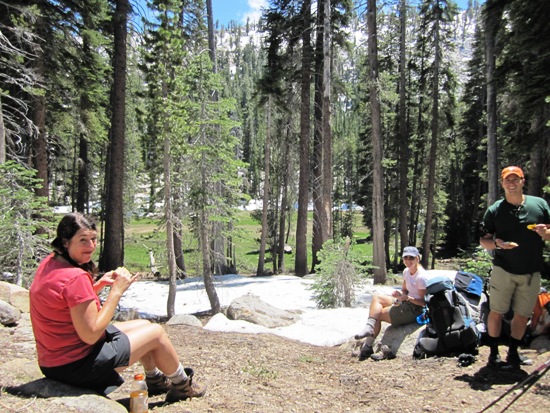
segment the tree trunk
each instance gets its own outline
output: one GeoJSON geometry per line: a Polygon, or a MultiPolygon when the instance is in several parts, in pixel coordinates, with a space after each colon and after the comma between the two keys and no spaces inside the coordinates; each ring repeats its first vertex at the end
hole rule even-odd
{"type": "Polygon", "coordinates": [[[79,137],[79,146],[77,166],[78,182],[76,190],[76,210],[80,212],[85,212],[89,214],[89,194],[88,171],[88,143],[84,133],[81,133],[79,137]]]}
{"type": "Polygon", "coordinates": [[[315,268],[319,262],[318,257],[318,252],[322,249],[323,243],[323,228],[328,224],[324,221],[323,206],[323,139],[324,135],[323,130],[323,98],[324,50],[323,46],[324,34],[324,0],[318,2],[316,43],[315,48],[315,81],[314,112],[314,135],[313,150],[312,173],[313,222],[312,237],[312,267],[311,271],[315,273],[315,268]]]}
{"type": "MultiPolygon", "coordinates": [[[[176,266],[177,266],[178,278],[186,278],[186,273],[185,258],[183,252],[183,243],[182,245],[183,230],[181,222],[176,218],[173,227],[174,227],[173,238],[175,256],[176,266]]],[[[177,216],[175,211],[173,215],[177,216]]]]}
{"type": "MultiPolygon", "coordinates": [[[[33,108],[32,116],[34,125],[38,135],[33,140],[33,146],[32,163],[37,172],[36,178],[43,184],[35,189],[35,194],[49,199],[48,166],[46,126],[46,107],[45,96],[37,94],[33,96],[33,108]]],[[[37,48],[36,53],[36,59],[34,60],[36,75],[41,79],[45,79],[45,56],[42,48],[37,48]]],[[[43,17],[37,17],[36,26],[36,30],[39,35],[43,35],[45,22],[43,17]]]]}
{"type": "Polygon", "coordinates": [[[128,0],[117,0],[114,18],[114,59],[113,63],[114,77],[112,95],[112,118],[110,136],[110,143],[106,179],[106,201],[105,236],[100,263],[101,270],[106,271],[113,270],[123,265],[124,259],[123,191],[123,186],[125,166],[124,152],[125,140],[125,131],[126,59],[127,18],[130,7],[128,0]]]}
{"type": "Polygon", "coordinates": [[[286,273],[284,252],[285,246],[285,237],[286,219],[290,216],[288,212],[290,208],[288,204],[288,190],[290,170],[290,161],[289,157],[291,136],[292,132],[291,125],[286,125],[286,138],[283,143],[283,168],[282,173],[283,175],[281,192],[281,200],[279,224],[278,244],[278,273],[286,273]]]}
{"type": "MultiPolygon", "coordinates": [[[[407,0],[400,0],[399,13],[400,11],[400,67],[399,96],[399,111],[398,115],[399,129],[399,220],[400,250],[409,245],[408,232],[408,223],[407,219],[408,205],[407,193],[408,185],[409,142],[408,135],[406,98],[406,22],[407,0]]],[[[399,256],[398,250],[395,256],[399,256]]]]}
{"type": "Polygon", "coordinates": [[[435,178],[437,155],[437,149],[439,130],[439,73],[441,56],[440,43],[440,24],[441,16],[435,17],[434,37],[434,58],[432,76],[432,102],[431,125],[431,142],[428,163],[427,200],[425,226],[423,245],[422,265],[426,268],[428,267],[432,241],[433,227],[432,222],[435,206],[435,178]]]}
{"type": "Polygon", "coordinates": [[[331,23],[331,0],[324,0],[323,39],[323,94],[322,117],[323,128],[322,129],[323,138],[322,143],[323,147],[322,164],[322,197],[323,225],[321,233],[322,235],[322,244],[331,239],[333,234],[332,215],[332,181],[333,177],[332,162],[332,138],[331,115],[331,98],[332,46],[331,23]]]}
{"type": "Polygon", "coordinates": [[[270,143],[271,127],[271,106],[272,98],[270,94],[267,109],[267,123],[264,153],[264,178],[263,195],[262,218],[262,222],[260,246],[256,275],[261,276],[265,274],[265,255],[266,243],[268,228],[268,209],[270,185],[270,158],[271,156],[270,151],[271,141],[270,143]]]}
{"type": "MultiPolygon", "coordinates": [[[[205,199],[202,204],[202,208],[200,209],[199,230],[200,246],[202,254],[203,266],[203,277],[205,288],[211,307],[212,314],[217,314],[221,312],[220,302],[215,289],[214,280],[211,268],[212,268],[211,264],[209,247],[210,243],[208,233],[208,220],[205,208],[207,204],[205,199]]],[[[204,185],[205,188],[207,180],[206,178],[207,172],[203,165],[201,168],[201,178],[204,185]]]]}
{"type": "Polygon", "coordinates": [[[374,284],[386,283],[386,263],[384,243],[384,180],[382,164],[383,147],[381,129],[381,110],[379,97],[377,43],[376,10],[376,0],[368,0],[367,7],[368,49],[369,73],[369,88],[371,112],[372,131],[373,183],[373,192],[372,199],[373,265],[376,267],[374,271],[374,284]]]}
{"type": "Polygon", "coordinates": [[[500,0],[488,0],[486,4],[485,27],[486,78],[487,88],[487,158],[488,180],[488,189],[487,204],[491,205],[499,198],[499,178],[498,155],[498,149],[496,133],[497,127],[497,110],[495,76],[496,58],[496,39],[502,17],[503,9],[503,2],[500,0]]]}
{"type": "MultiPolygon", "coordinates": [[[[171,172],[170,135],[166,129],[164,132],[163,159],[164,179],[164,193],[166,228],[166,238],[167,258],[169,282],[169,288],[167,302],[167,316],[170,318],[175,315],[175,301],[177,286],[177,269],[175,256],[174,239],[174,219],[172,205],[171,172]]],[[[163,85],[164,93],[166,93],[166,87],[163,85]]]]}
{"type": "MultiPolygon", "coordinates": [[[[225,274],[229,272],[225,251],[225,242],[223,234],[223,224],[219,222],[214,222],[212,226],[213,231],[212,238],[212,258],[214,274],[225,274]]],[[[214,26],[212,2],[211,0],[206,1],[207,10],[208,36],[209,56],[212,63],[213,73],[217,73],[216,47],[214,26]]],[[[221,184],[215,183],[216,191],[220,197],[223,197],[223,190],[221,184]]],[[[219,99],[217,90],[212,90],[212,101],[217,102],[219,99]]]]}
{"type": "Polygon", "coordinates": [[[311,41],[311,0],[304,0],[302,7],[303,23],[302,41],[303,45],[302,54],[301,83],[300,131],[300,161],[298,206],[296,232],[295,271],[295,275],[301,277],[307,275],[307,217],[309,198],[310,153],[310,133],[311,91],[310,87],[311,77],[311,60],[312,56],[311,41]]]}
{"type": "Polygon", "coordinates": [[[6,134],[3,114],[2,101],[0,97],[0,164],[2,164],[6,162],[6,134]]]}

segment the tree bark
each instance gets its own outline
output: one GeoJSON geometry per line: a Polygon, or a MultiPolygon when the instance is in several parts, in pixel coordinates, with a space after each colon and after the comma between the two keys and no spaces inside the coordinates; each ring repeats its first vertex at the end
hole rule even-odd
{"type": "Polygon", "coordinates": [[[311,41],[311,0],[304,0],[302,7],[303,24],[302,41],[303,45],[302,54],[301,83],[300,131],[300,161],[298,206],[296,232],[295,275],[301,277],[307,275],[307,216],[309,200],[310,153],[310,135],[311,131],[310,124],[311,102],[310,104],[311,94],[311,60],[312,56],[311,41]]]}
{"type": "MultiPolygon", "coordinates": [[[[422,265],[426,268],[428,268],[430,254],[432,245],[433,227],[432,222],[434,213],[435,201],[435,178],[439,129],[439,86],[441,51],[440,48],[440,24],[441,16],[435,16],[434,38],[434,59],[432,73],[432,102],[431,125],[431,142],[428,163],[427,200],[424,237],[423,242],[423,246],[422,265]]],[[[440,14],[440,8],[435,11],[440,14]]]]}
{"type": "MultiPolygon", "coordinates": [[[[406,32],[407,0],[400,0],[399,10],[400,16],[400,67],[399,96],[399,111],[398,115],[399,129],[399,206],[399,223],[400,245],[401,250],[409,244],[408,233],[408,223],[407,219],[408,205],[407,192],[408,186],[409,146],[407,116],[406,97],[406,32]]],[[[400,256],[397,252],[396,256],[400,256]]]]}
{"type": "Polygon", "coordinates": [[[264,153],[264,178],[263,195],[262,218],[262,225],[260,243],[260,247],[256,275],[261,276],[265,274],[265,255],[268,226],[268,209],[270,185],[270,159],[271,155],[270,152],[271,141],[270,143],[271,127],[271,106],[272,98],[270,94],[267,109],[267,123],[264,153]]]}
{"type": "Polygon", "coordinates": [[[6,134],[3,113],[1,96],[0,98],[0,164],[2,164],[6,162],[6,134]]]}
{"type": "Polygon", "coordinates": [[[374,281],[375,284],[385,283],[386,279],[386,263],[384,243],[384,180],[382,164],[383,148],[381,128],[381,111],[379,91],[377,44],[376,9],[376,0],[368,0],[367,7],[368,49],[369,75],[369,88],[371,112],[372,132],[373,181],[372,214],[373,249],[374,281]]]}
{"type": "Polygon", "coordinates": [[[322,120],[323,126],[322,130],[323,136],[322,176],[322,192],[323,220],[324,224],[322,228],[322,244],[331,239],[333,234],[332,217],[332,188],[333,190],[332,150],[331,100],[332,53],[331,16],[331,0],[324,0],[323,39],[323,91],[322,120]]]}
{"type": "Polygon", "coordinates": [[[504,4],[501,0],[488,0],[486,4],[485,25],[485,52],[486,56],[487,110],[487,159],[488,181],[488,189],[487,204],[491,205],[499,198],[499,178],[498,155],[498,145],[496,133],[497,127],[497,114],[496,91],[495,78],[496,56],[496,39],[502,17],[504,4]]]}
{"type": "MultiPolygon", "coordinates": [[[[171,171],[170,135],[166,129],[164,132],[163,157],[164,181],[164,193],[166,228],[166,238],[167,258],[169,277],[169,288],[167,302],[167,315],[169,318],[175,315],[175,301],[177,286],[177,270],[175,254],[174,239],[174,219],[172,205],[171,171]]],[[[166,86],[163,86],[164,92],[166,95],[166,86]]]]}
{"type": "Polygon", "coordinates": [[[113,64],[114,78],[111,103],[112,107],[112,116],[109,153],[107,167],[105,233],[104,246],[100,260],[100,268],[104,271],[113,270],[123,265],[124,259],[123,193],[123,186],[125,167],[124,151],[125,139],[126,71],[127,61],[126,48],[127,23],[130,6],[128,0],[117,0],[114,18],[114,60],[113,64]]]}
{"type": "Polygon", "coordinates": [[[311,271],[315,273],[315,268],[319,262],[318,253],[322,248],[324,241],[324,228],[328,225],[324,211],[323,185],[324,177],[323,169],[324,161],[324,150],[325,146],[323,140],[325,136],[323,131],[324,125],[323,118],[324,112],[323,108],[324,100],[323,96],[324,88],[323,82],[325,81],[324,76],[325,72],[324,67],[325,62],[324,57],[324,29],[325,11],[324,2],[327,0],[318,1],[316,42],[315,49],[315,72],[314,121],[314,135],[313,150],[312,173],[313,222],[312,237],[312,267],[311,271]]]}
{"type": "MultiPolygon", "coordinates": [[[[48,164],[46,126],[46,104],[44,96],[38,94],[33,96],[33,105],[32,118],[37,134],[33,141],[32,165],[36,169],[37,173],[36,178],[42,182],[41,186],[35,188],[35,194],[49,199],[48,164]]],[[[37,48],[35,52],[37,57],[34,61],[36,74],[40,79],[45,79],[45,56],[42,48],[37,48]]],[[[45,23],[43,16],[38,16],[36,22],[36,33],[44,39],[45,28],[44,27],[45,23]]]]}

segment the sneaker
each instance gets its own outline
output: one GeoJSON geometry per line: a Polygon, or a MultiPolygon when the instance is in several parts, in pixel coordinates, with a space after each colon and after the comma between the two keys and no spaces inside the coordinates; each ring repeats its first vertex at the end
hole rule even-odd
{"type": "Polygon", "coordinates": [[[370,345],[368,345],[364,344],[361,348],[358,360],[361,361],[363,361],[370,357],[374,352],[373,347],[370,345]]]}
{"type": "Polygon", "coordinates": [[[377,353],[371,355],[370,358],[376,361],[380,361],[385,360],[394,359],[395,357],[390,347],[386,345],[382,345],[377,353]]]}
{"type": "Polygon", "coordinates": [[[532,365],[533,361],[527,357],[519,354],[517,353],[509,353],[507,357],[507,363],[514,366],[518,368],[523,365],[528,366],[532,365]]]}
{"type": "Polygon", "coordinates": [[[529,366],[533,365],[533,360],[527,357],[520,354],[519,357],[521,366],[522,365],[529,366]]]}
{"type": "Polygon", "coordinates": [[[151,396],[162,394],[166,393],[170,387],[170,382],[168,378],[162,373],[161,373],[152,377],[146,376],[145,380],[147,385],[148,393],[151,396]]]}
{"type": "Polygon", "coordinates": [[[195,397],[201,397],[205,394],[206,390],[206,385],[193,381],[193,377],[194,373],[191,368],[185,368],[185,373],[188,375],[187,379],[180,383],[176,384],[172,383],[166,395],[165,399],[166,403],[174,403],[178,401],[184,400],[195,397]]]}

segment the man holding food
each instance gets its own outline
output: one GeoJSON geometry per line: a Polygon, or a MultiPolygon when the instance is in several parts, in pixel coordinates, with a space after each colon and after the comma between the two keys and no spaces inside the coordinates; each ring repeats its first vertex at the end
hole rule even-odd
{"type": "Polygon", "coordinates": [[[531,315],[540,289],[541,273],[544,264],[543,253],[544,241],[550,239],[550,209],[547,202],[542,198],[523,194],[524,178],[523,170],[516,166],[508,166],[501,171],[501,184],[506,197],[497,201],[487,209],[482,224],[481,246],[488,250],[494,250],[493,263],[490,280],[490,311],[487,322],[488,342],[490,349],[488,366],[500,369],[517,369],[522,364],[528,364],[528,360],[519,355],[518,348],[524,335],[528,320],[531,315]],[[499,356],[498,343],[501,332],[503,316],[512,308],[514,314],[511,324],[511,337],[509,341],[507,360],[503,362],[499,356]]]}

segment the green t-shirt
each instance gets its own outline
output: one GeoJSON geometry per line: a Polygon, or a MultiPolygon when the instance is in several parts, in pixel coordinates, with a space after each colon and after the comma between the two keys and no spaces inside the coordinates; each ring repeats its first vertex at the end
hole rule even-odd
{"type": "Polygon", "coordinates": [[[542,271],[544,263],[543,254],[544,240],[534,231],[526,227],[530,224],[550,223],[550,208],[544,199],[533,196],[525,195],[524,202],[521,206],[512,205],[504,199],[499,200],[489,207],[484,215],[483,222],[486,232],[492,234],[506,242],[515,242],[520,246],[509,250],[499,249],[495,250],[493,264],[502,268],[508,272],[515,274],[528,274],[542,271]]]}

